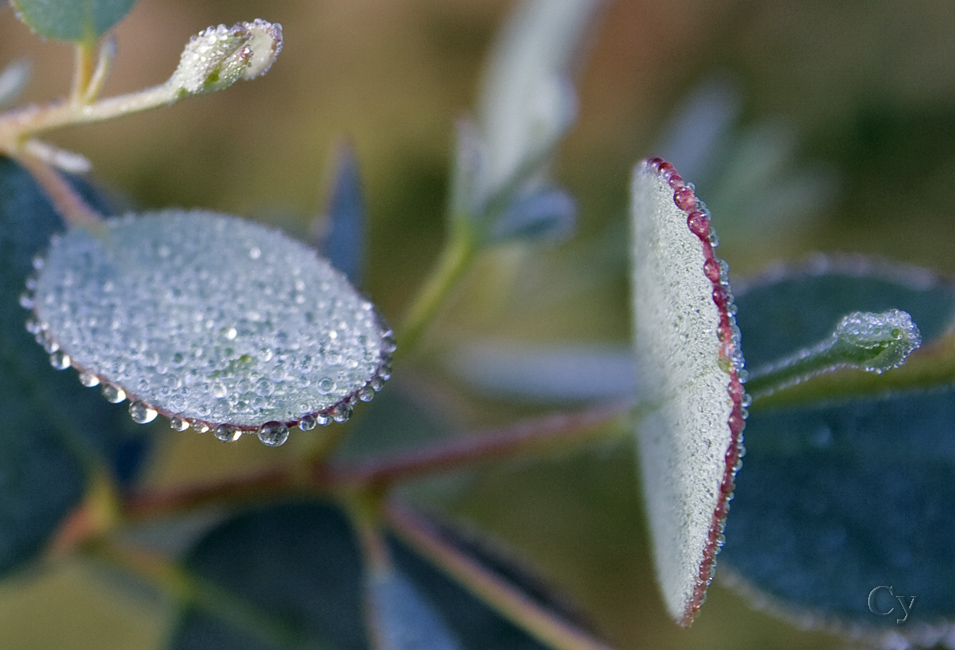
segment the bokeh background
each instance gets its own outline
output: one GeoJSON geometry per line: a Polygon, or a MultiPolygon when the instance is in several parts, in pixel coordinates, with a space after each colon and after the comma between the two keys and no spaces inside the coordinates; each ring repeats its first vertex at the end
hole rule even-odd
{"type": "MultiPolygon", "coordinates": [[[[441,352],[461,341],[490,337],[520,342],[626,342],[629,336],[626,229],[627,178],[636,159],[663,151],[696,170],[700,194],[712,208],[734,278],[756,273],[772,260],[801,260],[812,251],[863,252],[955,273],[951,216],[955,195],[955,14],[946,2],[693,0],[608,2],[577,70],[580,116],[554,164],[553,175],[579,200],[578,236],[556,247],[500,251],[477,268],[398,387],[457,430],[505,422],[534,410],[475,398],[443,376],[441,352]]],[[[283,23],[286,48],[267,77],[166,109],[56,133],[49,139],[92,160],[97,180],[130,205],[202,207],[249,216],[306,236],[328,193],[331,151],[344,138],[353,144],[361,164],[369,209],[368,269],[364,288],[394,323],[440,249],[454,125],[475,103],[484,56],[513,2],[502,0],[142,0],[117,30],[119,54],[106,94],[130,91],[166,80],[189,36],[207,25],[262,18],[283,23]]],[[[626,449],[599,450],[479,471],[437,505],[487,529],[530,557],[549,580],[567,592],[620,648],[841,647],[839,640],[822,633],[804,632],[750,609],[745,600],[716,583],[695,627],[679,631],[664,614],[652,576],[632,455],[626,449]]],[[[173,613],[170,604],[146,590],[123,590],[88,566],[63,564],[0,584],[0,648],[157,648],[173,613]]],[[[252,443],[226,448],[213,440],[168,436],[145,473],[154,486],[227,475],[302,452],[298,442],[274,451],[252,443]]],[[[46,101],[67,91],[72,70],[71,48],[37,39],[6,9],[0,9],[0,64],[28,55],[35,69],[25,100],[46,101]]]]}

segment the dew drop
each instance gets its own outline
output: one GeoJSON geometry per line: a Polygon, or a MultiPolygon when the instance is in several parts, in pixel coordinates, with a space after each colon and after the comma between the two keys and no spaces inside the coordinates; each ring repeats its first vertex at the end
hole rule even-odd
{"type": "Polygon", "coordinates": [[[192,425],[193,429],[198,433],[203,434],[208,432],[212,429],[208,424],[201,422],[196,421],[192,425]]]}
{"type": "Polygon", "coordinates": [[[358,392],[358,396],[361,401],[365,402],[369,402],[373,400],[375,395],[375,389],[369,385],[364,387],[358,392]]]}
{"type": "Polygon", "coordinates": [[[108,384],[103,384],[101,390],[104,397],[111,403],[120,403],[126,399],[126,394],[124,390],[118,386],[107,383],[108,384]]]}
{"type": "Polygon", "coordinates": [[[49,357],[49,360],[52,367],[58,370],[63,370],[69,368],[71,364],[71,360],[70,356],[60,349],[51,353],[49,357]]]}
{"type": "Polygon", "coordinates": [[[289,439],[289,429],[285,424],[273,421],[262,425],[258,431],[258,437],[263,444],[273,447],[282,445],[289,439]]]}
{"type": "Polygon", "coordinates": [[[23,308],[28,310],[33,308],[35,303],[33,293],[28,291],[24,291],[19,298],[19,303],[23,308]]]}
{"type": "Polygon", "coordinates": [[[212,393],[215,398],[225,398],[227,394],[227,389],[224,383],[220,381],[217,381],[212,384],[212,393]]]}
{"type": "Polygon", "coordinates": [[[89,388],[94,387],[100,384],[100,380],[98,376],[94,374],[87,371],[83,371],[79,373],[78,378],[82,385],[89,388]]]}
{"type": "Polygon", "coordinates": [[[317,386],[319,394],[326,395],[331,394],[336,388],[336,382],[332,379],[328,377],[323,377],[319,382],[317,386]]]}
{"type": "Polygon", "coordinates": [[[189,422],[183,418],[177,417],[171,417],[170,420],[170,428],[177,431],[183,431],[187,430],[190,426],[189,422]]]}
{"type": "Polygon", "coordinates": [[[339,403],[331,411],[331,416],[334,421],[341,423],[347,421],[350,417],[352,413],[352,407],[346,403],[339,403]]]}
{"type": "Polygon", "coordinates": [[[241,437],[242,433],[239,429],[229,425],[220,425],[215,428],[214,433],[215,437],[221,441],[226,442],[235,442],[241,437]]]}
{"type": "Polygon", "coordinates": [[[315,416],[311,415],[307,415],[302,417],[298,424],[299,428],[303,431],[309,431],[313,429],[317,426],[317,420],[315,416]]]}
{"type": "Polygon", "coordinates": [[[129,408],[129,412],[132,419],[139,424],[145,424],[154,420],[158,415],[157,411],[140,401],[130,403],[129,408]]]}

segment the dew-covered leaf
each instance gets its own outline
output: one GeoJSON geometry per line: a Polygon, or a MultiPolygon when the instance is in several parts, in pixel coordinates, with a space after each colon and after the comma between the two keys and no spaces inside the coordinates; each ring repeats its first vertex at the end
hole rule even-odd
{"type": "Polygon", "coordinates": [[[559,402],[586,401],[634,394],[636,387],[632,347],[596,344],[536,345],[497,341],[470,341],[456,348],[449,354],[446,363],[450,371],[481,392],[502,399],[517,401],[559,402]]]}
{"type": "Polygon", "coordinates": [[[130,415],[138,422],[150,421],[160,413],[170,418],[174,428],[212,429],[221,440],[235,440],[244,431],[257,431],[264,444],[282,444],[295,423],[304,429],[348,417],[355,402],[370,400],[388,375],[393,341],[371,303],[360,296],[342,275],[310,249],[275,230],[230,216],[201,211],[170,210],[108,220],[91,230],[75,227],[52,241],[36,284],[35,302],[36,327],[61,366],[74,365],[85,383],[100,383],[111,402],[130,398],[130,415]]]}
{"type": "Polygon", "coordinates": [[[462,646],[457,642],[431,603],[424,598],[413,583],[408,580],[400,571],[390,568],[371,572],[367,580],[370,604],[380,650],[460,650],[462,646]]]}
{"type": "Polygon", "coordinates": [[[45,351],[35,345],[24,327],[27,313],[18,307],[26,277],[33,271],[32,256],[42,248],[52,233],[62,228],[60,219],[27,173],[9,161],[0,157],[0,410],[4,415],[4,426],[0,436],[0,575],[35,557],[70,510],[79,503],[85,489],[88,460],[101,457],[126,479],[134,472],[143,451],[143,438],[131,435],[132,424],[121,410],[91,395],[74,379],[51,370],[45,351]]]}
{"type": "Polygon", "coordinates": [[[742,361],[725,264],[714,256],[715,236],[709,226],[709,213],[670,164],[655,159],[639,163],[634,173],[632,193],[633,262],[632,279],[638,394],[648,411],[637,426],[641,470],[658,577],[669,614],[684,626],[690,623],[699,608],[710,580],[739,460],[744,419],[741,403],[744,393],[741,381],[742,361]]]}
{"type": "MultiPolygon", "coordinates": [[[[805,624],[905,636],[931,647],[955,618],[955,564],[950,545],[955,536],[955,425],[955,396],[949,386],[932,393],[914,392],[834,404],[772,410],[754,409],[747,425],[746,471],[738,477],[732,516],[728,523],[723,558],[757,601],[805,624]],[[904,625],[897,622],[905,616],[895,596],[917,598],[904,625]],[[882,616],[870,611],[868,598],[878,586],[871,603],[882,616]]],[[[955,316],[955,289],[929,272],[856,258],[817,259],[803,267],[775,272],[739,296],[740,321],[747,358],[764,362],[776,355],[781,344],[775,337],[801,344],[817,334],[834,314],[855,309],[878,310],[894,304],[910,312],[928,345],[948,330],[955,316]]]]}
{"type": "Polygon", "coordinates": [[[19,18],[41,36],[58,40],[90,43],[95,41],[112,28],[129,12],[137,0],[86,0],[82,2],[75,0],[12,0],[19,18]]]}
{"type": "Polygon", "coordinates": [[[924,346],[929,344],[947,331],[955,321],[955,289],[950,281],[941,279],[930,271],[856,256],[817,256],[802,264],[772,269],[759,278],[747,283],[740,299],[741,308],[736,320],[745,335],[744,348],[748,365],[753,368],[770,363],[801,347],[807,347],[828,336],[834,325],[848,312],[883,312],[894,308],[908,313],[919,329],[924,346]]]}
{"type": "Polygon", "coordinates": [[[366,236],[366,207],[359,165],[354,149],[350,146],[344,145],[338,149],[335,159],[336,167],[325,217],[322,221],[321,251],[334,267],[340,270],[357,286],[361,284],[361,275],[365,258],[366,236]]]}

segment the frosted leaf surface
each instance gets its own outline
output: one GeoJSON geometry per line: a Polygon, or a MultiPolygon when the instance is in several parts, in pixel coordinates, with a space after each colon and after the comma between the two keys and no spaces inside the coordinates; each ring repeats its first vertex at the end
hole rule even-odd
{"type": "Polygon", "coordinates": [[[233,217],[204,211],[171,210],[107,220],[97,232],[74,227],[52,241],[37,279],[33,301],[39,340],[65,354],[84,377],[97,376],[104,389],[117,389],[134,402],[133,417],[150,408],[181,424],[190,423],[198,430],[214,430],[227,424],[239,433],[269,426],[260,436],[270,444],[285,442],[283,428],[305,420],[307,429],[319,414],[348,414],[360,391],[373,394],[387,377],[393,341],[372,304],[360,296],[340,273],[304,245],[275,230],[233,217]]]}
{"type": "Polygon", "coordinates": [[[638,425],[641,470],[658,577],[669,613],[682,625],[689,625],[701,604],[712,573],[742,448],[744,371],[725,263],[714,257],[716,238],[709,226],[709,212],[670,164],[654,158],[637,165],[632,184],[633,279],[638,395],[652,410],[638,425]]]}

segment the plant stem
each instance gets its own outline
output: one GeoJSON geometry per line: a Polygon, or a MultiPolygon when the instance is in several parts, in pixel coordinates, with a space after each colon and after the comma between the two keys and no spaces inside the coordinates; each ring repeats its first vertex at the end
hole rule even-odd
{"type": "Polygon", "coordinates": [[[428,279],[412,302],[398,331],[396,357],[404,356],[416,347],[427,328],[464,276],[476,257],[477,249],[473,235],[464,227],[453,228],[451,238],[428,279]]]}
{"type": "Polygon", "coordinates": [[[78,108],[87,103],[88,90],[93,74],[95,62],[95,43],[85,42],[75,43],[74,48],[75,56],[73,84],[69,102],[72,107],[78,108]]]}
{"type": "Polygon", "coordinates": [[[42,188],[58,213],[70,224],[85,227],[93,227],[102,221],[102,215],[95,211],[63,177],[58,171],[44,162],[30,155],[21,155],[14,158],[28,171],[42,188]]]}
{"type": "Polygon", "coordinates": [[[497,460],[540,453],[617,437],[625,429],[609,426],[630,413],[630,403],[606,403],[590,410],[529,420],[507,428],[470,435],[466,438],[439,442],[424,448],[352,467],[335,466],[323,460],[300,467],[280,467],[241,477],[164,491],[145,491],[126,495],[123,505],[123,515],[127,521],[135,522],[184,513],[207,507],[269,500],[301,494],[317,494],[336,495],[348,503],[358,493],[377,496],[385,494],[392,484],[497,460]]]}
{"type": "Polygon", "coordinates": [[[557,650],[611,650],[609,646],[580,630],[543,608],[519,590],[479,564],[445,540],[426,519],[407,508],[392,502],[387,504],[384,513],[387,523],[399,538],[493,609],[544,644],[557,650]]]}
{"type": "Polygon", "coordinates": [[[378,461],[372,461],[350,468],[330,468],[328,478],[332,483],[360,486],[379,486],[385,488],[396,482],[405,481],[491,461],[554,450],[567,446],[575,446],[598,440],[617,437],[623,429],[608,426],[628,414],[632,406],[630,402],[606,403],[590,410],[531,419],[505,428],[470,435],[465,438],[441,442],[424,448],[403,453],[378,461]]]}

